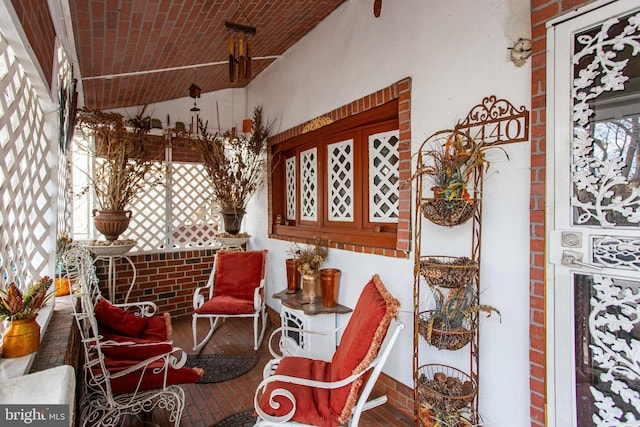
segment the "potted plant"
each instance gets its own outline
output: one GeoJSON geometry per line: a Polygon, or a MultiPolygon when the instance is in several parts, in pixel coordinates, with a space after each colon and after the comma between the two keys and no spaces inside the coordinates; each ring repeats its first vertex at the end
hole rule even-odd
{"type": "Polygon", "coordinates": [[[421,157],[416,175],[428,175],[431,179],[434,198],[424,200],[422,207],[425,217],[436,224],[450,226],[461,224],[468,220],[475,210],[476,188],[472,188],[474,178],[488,169],[490,164],[485,155],[486,150],[491,147],[484,144],[481,139],[472,138],[470,134],[455,130],[443,130],[433,134],[423,143],[423,147],[429,146],[427,150],[421,152],[421,157]],[[435,143],[436,147],[431,147],[435,143]]]}
{"type": "Polygon", "coordinates": [[[51,277],[45,276],[36,282],[30,285],[24,294],[15,283],[10,283],[6,290],[0,291],[0,320],[9,319],[9,325],[3,334],[3,345],[2,356],[6,358],[20,357],[37,351],[40,344],[40,326],[35,320],[39,311],[51,295],[47,293],[52,281],[51,277]]]}
{"type": "Polygon", "coordinates": [[[248,202],[254,193],[262,187],[265,181],[266,157],[266,145],[271,125],[263,123],[262,114],[262,109],[259,105],[254,111],[249,138],[231,131],[210,133],[207,128],[208,123],[199,119],[198,124],[200,131],[199,137],[193,141],[193,147],[200,156],[210,182],[214,197],[220,206],[224,221],[225,231],[231,234],[237,234],[248,202]]]}
{"type": "Polygon", "coordinates": [[[148,133],[151,128],[151,117],[143,116],[145,108],[133,118],[125,122],[124,117],[119,113],[85,109],[78,112],[78,127],[86,137],[93,136],[93,139],[85,138],[88,142],[83,148],[93,155],[95,159],[93,173],[88,175],[90,188],[94,191],[98,207],[93,211],[96,228],[109,242],[115,240],[127,229],[132,213],[126,208],[142,194],[143,190],[163,182],[163,166],[161,162],[164,155],[164,138],[148,139],[148,133]]]}
{"type": "Polygon", "coordinates": [[[478,303],[478,297],[474,280],[469,282],[462,287],[449,290],[446,295],[440,288],[433,287],[435,308],[419,314],[419,334],[430,344],[440,349],[455,350],[459,349],[466,345],[472,338],[477,325],[477,313],[483,312],[490,316],[493,311],[500,315],[499,311],[492,306],[478,303]]]}

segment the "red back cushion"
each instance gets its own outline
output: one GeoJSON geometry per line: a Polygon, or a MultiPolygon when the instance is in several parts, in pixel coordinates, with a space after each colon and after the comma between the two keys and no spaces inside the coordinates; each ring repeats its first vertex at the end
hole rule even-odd
{"type": "MultiPolygon", "coordinates": [[[[397,313],[399,302],[389,294],[378,275],[374,275],[364,288],[343,334],[339,345],[332,359],[331,366],[331,381],[337,381],[345,378],[352,374],[361,372],[376,356],[385,337],[391,320],[397,313]]],[[[330,404],[333,411],[338,414],[342,414],[339,421],[344,422],[349,415],[358,397],[363,381],[362,377],[349,386],[342,387],[331,392],[330,404]]]]}
{"type": "Polygon", "coordinates": [[[136,338],[140,336],[147,326],[147,319],[137,316],[119,307],[113,305],[101,297],[94,307],[94,314],[99,326],[105,327],[123,336],[136,338]]]}
{"type": "Polygon", "coordinates": [[[260,285],[260,281],[264,276],[267,250],[242,252],[238,251],[227,251],[221,250],[216,253],[216,269],[214,283],[214,296],[224,295],[246,300],[253,301],[254,297],[254,290],[260,285]]]}

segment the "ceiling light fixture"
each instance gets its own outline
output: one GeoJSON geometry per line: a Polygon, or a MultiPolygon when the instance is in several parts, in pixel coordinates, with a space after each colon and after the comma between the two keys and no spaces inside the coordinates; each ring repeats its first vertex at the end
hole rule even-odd
{"type": "Polygon", "coordinates": [[[191,109],[190,111],[195,112],[199,111],[201,110],[197,107],[196,98],[200,98],[201,94],[201,88],[196,84],[197,82],[197,70],[198,69],[194,68],[194,83],[191,84],[189,88],[189,96],[193,98],[194,100],[194,105],[191,109]]]}

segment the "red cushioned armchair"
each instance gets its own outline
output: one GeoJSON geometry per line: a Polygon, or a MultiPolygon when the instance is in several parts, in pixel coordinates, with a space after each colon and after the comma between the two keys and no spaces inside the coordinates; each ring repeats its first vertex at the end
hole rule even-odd
{"type": "Polygon", "coordinates": [[[330,362],[295,356],[287,356],[274,359],[265,368],[265,379],[259,384],[254,397],[254,408],[258,415],[256,426],[273,426],[296,425],[334,427],[345,424],[357,427],[362,411],[384,404],[387,400],[386,396],[366,401],[404,325],[396,319],[394,330],[382,351],[380,350],[392,320],[397,316],[399,302],[389,294],[378,275],[374,275],[363,290],[344,332],[339,345],[330,362]]]}
{"type": "Polygon", "coordinates": [[[254,349],[258,350],[264,336],[267,320],[265,294],[265,283],[267,250],[247,251],[235,251],[219,250],[216,255],[213,267],[206,286],[197,288],[194,293],[193,302],[194,313],[192,317],[192,324],[194,343],[193,351],[197,351],[203,348],[208,342],[218,326],[220,320],[232,317],[252,317],[254,321],[254,349]],[[199,318],[209,319],[209,332],[199,343],[197,339],[197,322],[199,318]],[[263,322],[259,332],[259,320],[263,322]]]}

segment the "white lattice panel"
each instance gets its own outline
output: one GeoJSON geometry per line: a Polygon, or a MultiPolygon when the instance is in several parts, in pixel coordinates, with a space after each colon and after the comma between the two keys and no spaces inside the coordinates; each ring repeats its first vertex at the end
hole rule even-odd
{"type": "Polygon", "coordinates": [[[369,222],[398,222],[399,182],[399,130],[369,135],[369,222]]]}
{"type": "Polygon", "coordinates": [[[136,248],[139,251],[149,251],[164,247],[166,244],[167,217],[166,212],[166,187],[162,185],[145,188],[144,195],[131,204],[132,218],[129,227],[120,238],[125,239],[133,239],[137,241],[136,248]]]}
{"type": "Polygon", "coordinates": [[[0,255],[0,287],[5,288],[8,283],[15,282],[24,286],[40,276],[48,274],[49,252],[54,246],[51,234],[55,219],[54,206],[56,188],[51,184],[54,175],[53,166],[46,160],[55,158],[50,149],[55,146],[51,138],[56,136],[44,132],[45,118],[35,90],[15,57],[4,36],[0,36],[0,138],[0,234],[1,238],[0,255]]]}
{"type": "Polygon", "coordinates": [[[328,174],[327,174],[329,194],[328,200],[329,218],[330,221],[342,221],[353,222],[353,140],[349,139],[341,142],[333,143],[328,145],[328,174]]]}
{"type": "Polygon", "coordinates": [[[295,220],[296,218],[296,157],[291,157],[286,160],[286,173],[286,210],[287,208],[286,215],[287,219],[295,220]]]}
{"type": "Polygon", "coordinates": [[[317,169],[317,148],[313,148],[300,153],[301,163],[301,181],[301,220],[317,221],[318,194],[317,183],[318,176],[317,169]]]}
{"type": "Polygon", "coordinates": [[[214,244],[213,236],[222,229],[219,208],[209,188],[205,170],[201,164],[182,164],[174,163],[172,167],[171,180],[172,229],[171,240],[171,247],[200,247],[214,244]]]}

